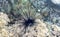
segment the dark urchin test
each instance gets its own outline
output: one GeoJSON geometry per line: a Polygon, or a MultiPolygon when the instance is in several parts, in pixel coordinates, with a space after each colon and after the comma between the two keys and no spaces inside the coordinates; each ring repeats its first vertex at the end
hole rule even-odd
{"type": "Polygon", "coordinates": [[[25,27],[32,26],[34,25],[35,21],[35,19],[31,19],[29,18],[26,20],[24,20],[23,25],[25,25],[25,27]]]}

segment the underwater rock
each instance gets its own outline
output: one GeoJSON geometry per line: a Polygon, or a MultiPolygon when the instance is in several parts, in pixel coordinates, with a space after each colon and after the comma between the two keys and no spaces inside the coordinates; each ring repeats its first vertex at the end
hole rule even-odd
{"type": "Polygon", "coordinates": [[[10,18],[9,20],[8,15],[2,12],[0,12],[0,26],[4,26],[8,24],[9,21],[10,23],[10,18]]]}
{"type": "MultiPolygon", "coordinates": [[[[56,4],[51,3],[51,0],[10,0],[12,1],[8,0],[4,0],[9,2],[6,3],[11,3],[8,5],[13,5],[12,4],[14,5],[10,7],[12,7],[12,9],[6,12],[10,12],[8,13],[4,12],[0,12],[0,30],[1,34],[0,32],[0,37],[60,37],[60,26],[59,28],[60,22],[60,17],[59,13],[60,15],[58,8],[57,9],[55,8],[56,6],[57,8],[58,4],[57,6],[54,5],[56,4]],[[55,6],[55,7],[52,7],[53,6],[55,6]]],[[[6,8],[6,7],[5,6],[5,8],[6,8]]]]}
{"type": "Polygon", "coordinates": [[[57,2],[58,3],[59,0],[57,0],[58,1],[54,0],[52,1],[52,0],[29,0],[31,4],[37,10],[37,12],[39,12],[43,17],[42,20],[46,21],[46,22],[51,22],[52,24],[55,24],[57,25],[60,26],[60,22],[59,22],[60,20],[59,20],[60,18],[59,18],[60,17],[60,5],[59,4],[55,4],[57,2]],[[52,2],[56,1],[55,3],[52,2]],[[57,18],[58,18],[58,19],[57,18]],[[54,19],[55,19],[55,20],[54,19]],[[54,21],[53,20],[54,20],[54,21]],[[57,21],[58,20],[58,21],[57,21]]]}

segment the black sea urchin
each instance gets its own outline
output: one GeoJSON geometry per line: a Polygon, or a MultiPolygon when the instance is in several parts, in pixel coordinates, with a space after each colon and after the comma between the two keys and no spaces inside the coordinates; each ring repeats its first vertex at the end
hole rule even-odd
{"type": "Polygon", "coordinates": [[[20,13],[22,18],[21,19],[23,22],[22,23],[25,27],[32,26],[36,23],[35,20],[40,18],[40,14],[36,12],[33,6],[31,6],[30,2],[27,2],[23,4],[21,8],[20,6],[19,13],[20,13]]]}
{"type": "Polygon", "coordinates": [[[35,11],[34,12],[32,8],[32,12],[29,12],[29,9],[27,9],[27,12],[21,12],[22,18],[21,20],[24,21],[22,23],[25,27],[32,26],[34,25],[35,21],[38,16],[36,16],[36,12],[35,11]]]}

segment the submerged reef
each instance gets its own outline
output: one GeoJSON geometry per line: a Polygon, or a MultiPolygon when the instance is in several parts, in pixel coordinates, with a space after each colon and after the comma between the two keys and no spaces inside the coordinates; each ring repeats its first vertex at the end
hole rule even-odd
{"type": "Polygon", "coordinates": [[[59,3],[58,5],[52,2],[52,0],[0,0],[0,5],[1,3],[0,10],[0,37],[60,37],[60,7],[59,3]]]}
{"type": "Polygon", "coordinates": [[[59,26],[60,24],[59,20],[60,22],[59,18],[60,20],[60,5],[59,4],[55,4],[51,1],[53,0],[30,0],[30,1],[32,5],[36,10],[38,12],[43,16],[43,20],[47,22],[52,22],[50,23],[55,24],[59,26]]]}

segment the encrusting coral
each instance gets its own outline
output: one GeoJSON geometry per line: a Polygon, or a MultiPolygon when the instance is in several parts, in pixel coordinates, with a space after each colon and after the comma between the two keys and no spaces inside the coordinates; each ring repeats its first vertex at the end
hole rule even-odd
{"type": "Polygon", "coordinates": [[[10,23],[10,18],[9,20],[8,15],[4,14],[6,13],[0,12],[0,27],[3,26],[7,25],[8,23],[9,21],[10,23]]]}
{"type": "Polygon", "coordinates": [[[7,22],[11,22],[10,21],[8,17],[8,15],[4,14],[6,13],[0,12],[0,37],[8,37],[8,34],[7,27],[4,27],[9,23],[7,22]]]}

